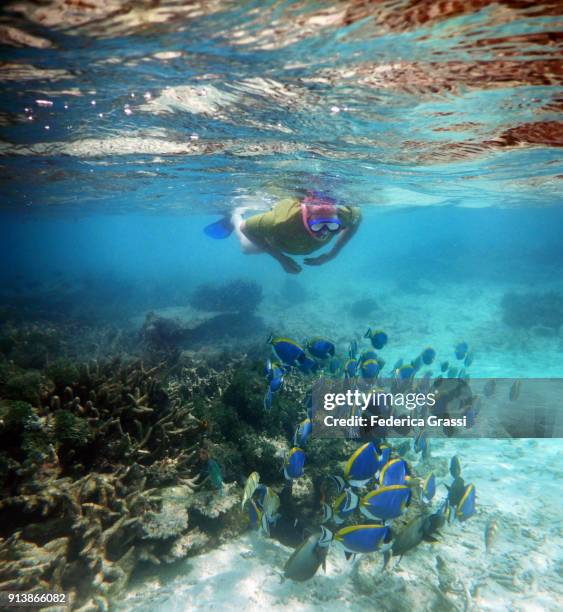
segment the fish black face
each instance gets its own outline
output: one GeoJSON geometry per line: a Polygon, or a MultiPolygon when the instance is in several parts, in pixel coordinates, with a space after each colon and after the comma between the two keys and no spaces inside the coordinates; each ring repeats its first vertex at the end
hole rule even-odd
{"type": "Polygon", "coordinates": [[[435,513],[428,517],[425,523],[424,527],[425,535],[431,535],[441,528],[445,523],[445,516],[441,513],[435,513]]]}

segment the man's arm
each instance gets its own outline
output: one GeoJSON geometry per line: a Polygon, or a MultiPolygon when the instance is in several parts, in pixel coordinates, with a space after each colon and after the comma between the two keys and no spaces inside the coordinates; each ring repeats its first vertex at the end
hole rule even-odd
{"type": "Polygon", "coordinates": [[[308,265],[321,265],[335,258],[338,254],[357,232],[362,219],[361,211],[358,209],[356,213],[355,223],[354,223],[340,232],[334,245],[328,252],[312,258],[305,258],[304,263],[308,265]]]}
{"type": "Polygon", "coordinates": [[[250,240],[263,251],[276,259],[287,273],[294,274],[298,274],[302,269],[300,265],[281,251],[272,243],[266,238],[253,235],[250,240]]]}

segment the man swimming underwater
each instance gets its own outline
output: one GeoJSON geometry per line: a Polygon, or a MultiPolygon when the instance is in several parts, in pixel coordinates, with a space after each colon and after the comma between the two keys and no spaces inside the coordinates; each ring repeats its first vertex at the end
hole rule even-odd
{"type": "Polygon", "coordinates": [[[325,194],[311,191],[303,200],[296,197],[288,197],[279,201],[270,211],[243,219],[244,209],[236,209],[230,219],[220,221],[205,227],[206,234],[214,238],[225,238],[234,230],[239,240],[243,254],[267,253],[279,262],[287,273],[298,274],[303,268],[288,255],[308,255],[328,245],[334,236],[337,240],[329,251],[315,257],[305,257],[304,264],[312,266],[321,265],[335,258],[356,232],[361,221],[361,210],[357,207],[335,205],[335,200],[325,194]]]}

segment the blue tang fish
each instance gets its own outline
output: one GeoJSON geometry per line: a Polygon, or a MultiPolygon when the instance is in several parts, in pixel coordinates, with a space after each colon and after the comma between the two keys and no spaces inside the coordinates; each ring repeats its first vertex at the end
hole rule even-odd
{"type": "Polygon", "coordinates": [[[377,551],[382,543],[386,544],[390,542],[392,537],[389,527],[382,524],[350,525],[341,529],[334,535],[333,539],[343,547],[348,556],[355,554],[369,553],[377,551]]]}
{"type": "Polygon", "coordinates": [[[266,375],[269,385],[264,398],[264,407],[266,410],[270,410],[272,405],[273,394],[277,392],[282,388],[284,380],[284,370],[279,363],[273,363],[268,359],[266,366],[266,375]]]}
{"type": "Polygon", "coordinates": [[[358,495],[354,493],[350,487],[347,487],[335,500],[332,507],[323,502],[322,506],[323,510],[323,523],[332,519],[337,524],[343,523],[346,517],[354,512],[358,506],[359,500],[358,495]]]}
{"type": "Polygon", "coordinates": [[[473,352],[468,352],[465,357],[464,361],[464,365],[465,367],[469,367],[473,362],[473,352]]]}
{"type": "Polygon", "coordinates": [[[391,448],[385,445],[381,445],[379,448],[378,461],[378,470],[380,470],[389,462],[391,454],[391,448]]]}
{"type": "Polygon", "coordinates": [[[384,521],[391,520],[400,516],[409,504],[411,499],[411,491],[409,487],[405,485],[390,485],[392,486],[381,487],[369,493],[360,500],[360,512],[368,518],[376,520],[379,519],[384,521]]]}
{"type": "Polygon", "coordinates": [[[425,503],[429,503],[435,495],[436,491],[436,481],[434,473],[430,473],[424,481],[422,485],[422,498],[425,503]]]}
{"type": "Polygon", "coordinates": [[[421,356],[422,360],[425,365],[430,365],[434,360],[436,355],[436,351],[432,348],[428,347],[422,351],[421,356]]]}
{"type": "Polygon", "coordinates": [[[460,360],[464,359],[468,351],[468,346],[467,342],[462,342],[458,343],[455,348],[455,353],[456,359],[460,360]]]}
{"type": "Polygon", "coordinates": [[[460,522],[463,522],[473,516],[475,512],[476,491],[473,484],[469,484],[465,489],[464,493],[456,508],[455,515],[460,522]]]}
{"type": "Polygon", "coordinates": [[[302,360],[297,366],[300,372],[304,374],[312,374],[316,372],[319,368],[319,364],[313,359],[305,355],[302,360]]]}
{"type": "Polygon", "coordinates": [[[336,475],[329,475],[328,480],[332,482],[336,487],[336,489],[338,494],[342,493],[345,489],[347,485],[345,480],[340,476],[336,475]]]}
{"type": "Polygon", "coordinates": [[[357,357],[358,351],[358,343],[355,339],[350,343],[348,352],[349,356],[350,359],[354,359],[357,357]]]}
{"type": "Polygon", "coordinates": [[[352,486],[362,486],[375,476],[378,466],[378,460],[375,447],[372,442],[368,442],[356,450],[349,459],[346,464],[344,470],[344,476],[352,486]]]}
{"type": "Polygon", "coordinates": [[[426,450],[427,444],[427,435],[425,430],[420,429],[417,434],[414,440],[413,448],[416,453],[422,453],[426,450]]]}
{"type": "Polygon", "coordinates": [[[327,359],[330,355],[332,358],[335,354],[335,344],[330,340],[323,338],[316,337],[318,338],[313,338],[306,342],[306,346],[307,350],[315,357],[322,360],[327,359]]]}
{"type": "Polygon", "coordinates": [[[379,476],[379,482],[380,486],[401,485],[405,483],[407,475],[410,473],[406,462],[404,459],[396,458],[386,463],[381,470],[379,476]]]}
{"type": "Polygon", "coordinates": [[[373,346],[376,350],[380,350],[387,344],[388,340],[388,336],[384,331],[380,330],[373,330],[369,327],[364,336],[365,338],[369,338],[373,346]]]}
{"type": "Polygon", "coordinates": [[[295,366],[301,363],[305,360],[306,356],[304,349],[292,339],[284,337],[276,337],[270,336],[267,342],[272,345],[274,351],[280,360],[286,365],[295,366]]]}
{"type": "Polygon", "coordinates": [[[360,356],[360,362],[370,360],[370,359],[377,360],[378,356],[376,352],[372,350],[366,350],[365,352],[364,350],[360,356]]]}
{"type": "Polygon", "coordinates": [[[403,381],[407,381],[413,378],[416,373],[416,368],[411,364],[405,364],[400,367],[396,372],[396,376],[398,380],[403,381]]]}
{"type": "Polygon", "coordinates": [[[378,361],[374,359],[367,359],[369,360],[362,361],[360,365],[361,373],[362,377],[366,379],[373,379],[377,377],[381,369],[378,361]]]}
{"type": "Polygon", "coordinates": [[[262,512],[254,500],[250,499],[247,503],[248,517],[249,515],[250,522],[253,528],[260,528],[262,521],[262,512]]]}
{"type": "Polygon", "coordinates": [[[359,366],[358,361],[354,358],[347,360],[344,366],[344,372],[345,378],[349,379],[357,377],[358,364],[359,366]]]}
{"type": "Polygon", "coordinates": [[[289,452],[284,462],[284,475],[286,479],[290,480],[298,478],[304,475],[305,453],[301,448],[293,447],[289,452]]]}
{"type": "Polygon", "coordinates": [[[449,469],[451,475],[454,479],[459,477],[460,475],[461,477],[462,470],[461,463],[459,457],[455,455],[451,457],[449,469]]]}
{"type": "Polygon", "coordinates": [[[447,361],[445,361],[440,364],[440,368],[441,372],[445,372],[447,371],[449,367],[449,362],[447,361]]]}
{"type": "Polygon", "coordinates": [[[335,357],[330,360],[329,365],[329,371],[331,375],[336,376],[340,374],[341,372],[342,366],[342,362],[339,358],[335,357]]]}
{"type": "Polygon", "coordinates": [[[312,422],[310,418],[305,418],[297,427],[294,436],[294,447],[302,447],[306,445],[308,439],[312,432],[312,422]]]}
{"type": "Polygon", "coordinates": [[[414,368],[415,372],[419,372],[417,371],[422,367],[423,363],[422,357],[420,355],[411,361],[411,366],[414,368]]]}

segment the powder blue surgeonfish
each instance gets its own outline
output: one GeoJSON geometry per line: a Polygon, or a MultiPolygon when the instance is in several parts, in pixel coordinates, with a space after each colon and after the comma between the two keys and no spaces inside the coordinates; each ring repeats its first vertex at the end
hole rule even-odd
{"type": "Polygon", "coordinates": [[[400,516],[409,504],[411,499],[411,491],[409,487],[405,485],[391,485],[393,486],[382,487],[370,492],[360,500],[360,512],[369,519],[381,520],[386,521],[394,519],[400,516]]]}
{"type": "Polygon", "coordinates": [[[382,330],[373,330],[369,327],[364,336],[365,338],[369,338],[373,346],[376,350],[380,350],[386,345],[388,341],[388,337],[386,333],[382,330]]]}
{"type": "Polygon", "coordinates": [[[425,365],[429,365],[433,362],[436,355],[436,351],[432,348],[428,347],[422,351],[421,356],[422,360],[425,365]]]}
{"type": "Polygon", "coordinates": [[[475,514],[475,509],[476,493],[474,484],[468,484],[461,499],[457,505],[455,511],[456,518],[461,522],[463,522],[475,514]]]}
{"type": "Polygon", "coordinates": [[[267,342],[272,345],[274,351],[278,358],[286,365],[295,366],[301,363],[305,360],[306,356],[304,349],[296,342],[290,338],[269,336],[267,342]]]}
{"type": "Polygon", "coordinates": [[[335,346],[334,342],[325,338],[316,337],[307,341],[306,346],[307,349],[315,358],[323,360],[335,355],[335,346]]]}
{"type": "Polygon", "coordinates": [[[357,359],[353,358],[347,360],[344,366],[344,374],[345,378],[350,379],[357,377],[359,363],[357,359]]]}
{"type": "Polygon", "coordinates": [[[247,503],[246,505],[250,522],[252,527],[256,529],[260,527],[262,522],[262,510],[260,509],[255,501],[251,499],[247,503]]]}
{"type": "Polygon", "coordinates": [[[469,348],[467,342],[462,342],[458,343],[455,348],[455,353],[456,359],[461,360],[465,358],[469,348]]]}
{"type": "Polygon", "coordinates": [[[405,484],[409,470],[406,462],[404,459],[396,458],[398,459],[393,459],[385,464],[381,470],[379,476],[379,482],[380,486],[402,485],[405,484]]]}
{"type": "Polygon", "coordinates": [[[379,362],[375,359],[369,359],[361,362],[360,367],[362,378],[367,379],[374,379],[378,376],[381,369],[379,362]]]}
{"type": "Polygon", "coordinates": [[[451,475],[454,479],[459,477],[460,475],[461,477],[462,470],[461,463],[459,457],[455,455],[451,457],[449,469],[451,475]]]}
{"type": "Polygon", "coordinates": [[[284,370],[279,363],[271,363],[271,360],[268,360],[265,369],[268,382],[268,389],[264,398],[264,405],[265,409],[270,410],[272,405],[273,394],[277,392],[282,388],[284,380],[284,370]]]}
{"type": "Polygon", "coordinates": [[[344,478],[353,486],[362,486],[375,476],[379,464],[375,446],[372,442],[368,442],[356,450],[349,459],[346,464],[344,470],[344,478]]]}
{"type": "Polygon", "coordinates": [[[305,355],[301,362],[297,366],[300,372],[304,374],[312,374],[316,372],[319,368],[319,364],[313,359],[305,355]]]}
{"type": "Polygon", "coordinates": [[[305,418],[297,427],[294,436],[294,447],[304,447],[306,444],[308,439],[312,432],[312,422],[310,418],[305,418]]]}
{"type": "Polygon", "coordinates": [[[400,367],[396,372],[396,376],[399,381],[407,381],[413,378],[416,373],[416,368],[411,364],[405,364],[400,367]]]}
{"type": "Polygon", "coordinates": [[[374,552],[381,548],[381,544],[388,544],[391,540],[391,532],[389,527],[383,524],[366,524],[362,525],[355,525],[344,527],[334,534],[333,539],[336,542],[344,549],[347,557],[356,554],[362,554],[374,552]]]}
{"type": "Polygon", "coordinates": [[[350,358],[350,359],[354,359],[357,357],[358,351],[358,341],[354,340],[350,342],[348,353],[350,358]]]}
{"type": "Polygon", "coordinates": [[[391,448],[386,445],[380,445],[378,449],[378,470],[380,470],[389,462],[391,455],[391,448]]]}
{"type": "Polygon", "coordinates": [[[359,500],[359,496],[352,491],[351,487],[346,487],[335,500],[332,507],[324,502],[322,503],[323,517],[323,522],[326,522],[330,520],[337,524],[343,523],[348,515],[352,514],[358,506],[359,500]]]}
{"type": "Polygon", "coordinates": [[[294,480],[304,475],[305,453],[300,447],[293,447],[286,456],[284,463],[284,475],[287,480],[294,480]]]}
{"type": "Polygon", "coordinates": [[[427,444],[427,434],[424,429],[420,429],[417,434],[414,440],[413,446],[413,450],[417,453],[422,453],[426,450],[427,444]]]}
{"type": "Polygon", "coordinates": [[[436,491],[436,481],[434,473],[430,473],[424,481],[422,485],[422,498],[425,503],[429,503],[435,495],[436,491]]]}
{"type": "Polygon", "coordinates": [[[338,357],[334,357],[330,360],[329,364],[329,368],[328,368],[331,375],[336,376],[340,374],[342,369],[342,361],[338,357]]]}

